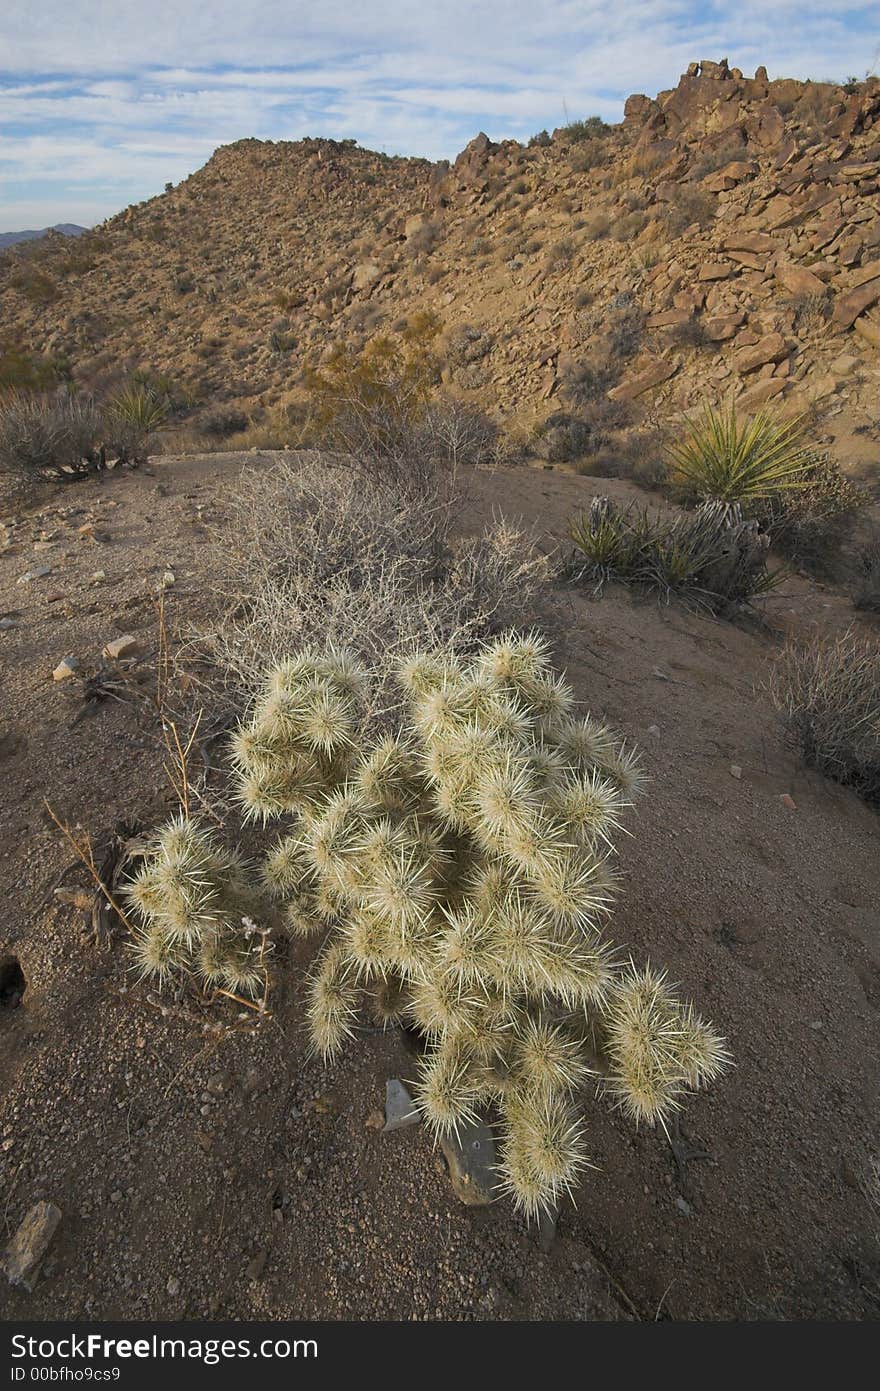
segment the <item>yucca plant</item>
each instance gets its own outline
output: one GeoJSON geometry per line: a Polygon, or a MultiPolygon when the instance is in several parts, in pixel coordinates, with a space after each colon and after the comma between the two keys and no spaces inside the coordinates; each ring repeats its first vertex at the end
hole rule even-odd
{"type": "Polygon", "coordinates": [[[133,383],[116,394],[108,403],[107,414],[113,420],[144,434],[157,430],[167,419],[169,408],[167,398],[159,394],[149,386],[142,383],[133,383]]]}
{"type": "Polygon", "coordinates": [[[809,467],[811,453],[804,443],[804,416],[783,422],[768,408],[749,419],[740,419],[732,397],[726,407],[716,408],[706,405],[697,420],[688,420],[684,439],[669,447],[669,469],[672,479],[682,483],[702,502],[713,501],[733,509],[769,499],[802,484],[809,467]]]}
{"type": "MultiPolygon", "coordinates": [[[[275,670],[232,742],[240,799],[247,816],[261,823],[284,814],[289,823],[263,864],[264,885],[283,909],[290,931],[323,939],[308,988],[307,1020],[313,1048],[329,1059],[355,1034],[366,1003],[385,1022],[407,1022],[425,1041],[415,1092],[430,1133],[442,1138],[491,1107],[503,1135],[498,1184],[528,1216],[554,1206],[588,1166],[579,1099],[600,1071],[608,1094],[637,1122],[665,1125],[690,1091],[720,1075],[728,1060],[723,1042],[652,970],[617,961],[603,933],[616,885],[611,849],[642,778],[634,755],[601,721],[576,715],[572,690],[552,669],[543,637],[507,634],[483,646],[468,663],[434,652],[415,652],[398,668],[406,712],[398,729],[366,744],[361,732],[370,678],[348,651],[303,652],[275,670]]],[[[146,909],[156,881],[147,874],[146,909]]]]}

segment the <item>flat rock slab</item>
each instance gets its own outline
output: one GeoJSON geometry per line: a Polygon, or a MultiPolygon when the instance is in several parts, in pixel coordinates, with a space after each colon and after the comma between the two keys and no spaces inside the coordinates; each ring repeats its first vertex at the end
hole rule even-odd
{"type": "Polygon", "coordinates": [[[468,1205],[485,1205],[494,1201],[497,1196],[496,1150],[492,1130],[482,1121],[460,1128],[458,1135],[452,1134],[441,1139],[441,1146],[447,1161],[451,1183],[456,1194],[462,1202],[468,1205]]]}
{"type": "Polygon", "coordinates": [[[10,1283],[32,1292],[39,1276],[40,1267],[62,1216],[60,1209],[51,1202],[41,1201],[34,1205],[26,1215],[0,1259],[0,1267],[6,1275],[10,1283]]]}
{"type": "Polygon", "coordinates": [[[383,1133],[418,1124],[421,1118],[418,1110],[406,1087],[400,1080],[395,1078],[386,1081],[385,1123],[383,1133]]]}

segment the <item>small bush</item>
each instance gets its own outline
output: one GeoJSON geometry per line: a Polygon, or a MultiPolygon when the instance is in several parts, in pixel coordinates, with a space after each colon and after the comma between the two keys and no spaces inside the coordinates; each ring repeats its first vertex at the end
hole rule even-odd
{"type": "Polygon", "coordinates": [[[375,672],[385,672],[375,718],[382,719],[394,662],[428,632],[451,651],[465,651],[480,637],[528,617],[550,574],[549,563],[521,529],[499,520],[483,535],[451,546],[449,492],[424,485],[415,506],[412,492],[386,476],[374,479],[368,489],[355,465],[330,466],[323,455],[246,471],[229,497],[226,516],[211,548],[211,561],[224,609],[194,641],[224,684],[246,692],[296,645],[329,642],[355,647],[375,672]]]}
{"type": "Polygon", "coordinates": [[[859,548],[856,558],[856,580],[853,591],[853,604],[856,609],[880,615],[880,536],[876,536],[859,548]]]}
{"type": "Polygon", "coordinates": [[[547,130],[543,129],[530,137],[527,143],[529,148],[542,147],[547,147],[552,145],[552,138],[547,130]]]}
{"type": "Polygon", "coordinates": [[[767,567],[768,536],[759,532],[757,522],[730,522],[723,511],[708,506],[695,513],[654,514],[634,506],[620,512],[607,498],[594,498],[591,509],[574,517],[569,532],[576,549],[567,566],[570,579],[587,580],[598,595],[609,581],[619,581],[686,598],[717,613],[750,604],[773,588],[781,578],[780,572],[770,573],[767,567]]]}
{"type": "Polygon", "coordinates": [[[804,444],[804,418],[782,421],[769,409],[761,410],[754,418],[740,421],[732,397],[727,408],[717,409],[707,405],[698,419],[688,421],[684,439],[672,445],[669,451],[670,476],[673,483],[683,484],[695,499],[734,506],[762,502],[803,484],[809,467],[810,453],[804,444]]]}
{"type": "Polygon", "coordinates": [[[698,319],[690,319],[682,323],[674,326],[668,334],[669,340],[679,348],[696,350],[715,346],[708,337],[703,323],[698,319]]]}
{"type": "Polygon", "coordinates": [[[753,510],[770,533],[774,547],[789,558],[798,568],[821,578],[831,579],[844,577],[848,567],[846,544],[854,531],[856,522],[868,502],[868,494],[849,479],[829,455],[808,453],[797,487],[787,487],[758,504],[753,510]]]}
{"type": "Polygon", "coordinates": [[[673,202],[668,203],[664,217],[668,231],[671,236],[678,236],[694,223],[703,228],[713,220],[716,207],[716,198],[696,188],[682,187],[673,202]]]}
{"type": "Polygon", "coordinates": [[[219,405],[202,413],[197,419],[197,428],[201,434],[217,439],[227,439],[229,436],[244,432],[250,423],[248,414],[240,407],[229,405],[219,405]]]}
{"type": "Polygon", "coordinates": [[[23,350],[12,344],[0,344],[0,392],[11,390],[34,393],[45,391],[68,379],[70,372],[68,364],[62,360],[45,354],[34,354],[23,350]]]}
{"type": "Polygon", "coordinates": [[[96,464],[98,443],[102,433],[101,418],[91,400],[68,396],[52,397],[12,391],[0,400],[0,472],[20,481],[33,480],[41,474],[73,476],[86,472],[96,464]]]}
{"type": "Polygon", "coordinates": [[[601,117],[595,115],[584,119],[574,121],[561,128],[559,134],[570,143],[579,144],[608,136],[612,129],[601,117]]]}
{"type": "Polygon", "coordinates": [[[835,640],[816,639],[806,644],[789,644],[777,661],[770,682],[771,695],[784,720],[789,738],[806,764],[832,779],[854,789],[871,804],[880,806],[880,649],[848,632],[835,640]]]}
{"type": "Polygon", "coordinates": [[[571,238],[564,237],[549,247],[545,255],[545,263],[548,270],[556,271],[566,268],[571,262],[575,253],[575,245],[571,238]]]}

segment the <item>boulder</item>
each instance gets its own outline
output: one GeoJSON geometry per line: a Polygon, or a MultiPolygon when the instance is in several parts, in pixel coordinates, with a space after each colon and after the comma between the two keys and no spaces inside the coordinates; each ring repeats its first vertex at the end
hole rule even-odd
{"type": "Polygon", "coordinates": [[[820,279],[808,268],[791,264],[785,264],[776,268],[775,275],[780,284],[793,296],[804,296],[823,295],[826,291],[826,287],[820,279]]]}
{"type": "Polygon", "coordinates": [[[832,314],[832,322],[836,327],[844,329],[851,327],[862,313],[880,300],[880,274],[860,285],[837,298],[832,314]]]}
{"type": "Polygon", "coordinates": [[[787,354],[788,348],[781,333],[769,333],[762,338],[755,344],[742,349],[733,356],[733,368],[742,375],[747,374],[771,362],[778,362],[787,354]]]}
{"type": "Polygon", "coordinates": [[[678,369],[678,364],[667,361],[658,360],[643,372],[611,389],[607,394],[610,399],[620,401],[633,400],[672,377],[678,369]]]}

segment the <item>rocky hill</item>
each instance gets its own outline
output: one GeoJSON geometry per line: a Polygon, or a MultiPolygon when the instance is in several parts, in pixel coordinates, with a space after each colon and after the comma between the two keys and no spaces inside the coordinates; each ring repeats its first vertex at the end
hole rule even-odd
{"type": "Polygon", "coordinates": [[[584,121],[524,145],[477,136],[452,164],[385,156],[328,140],[242,141],[219,149],[201,171],[158,197],[125,211],[73,245],[55,236],[0,256],[0,338],[17,349],[66,362],[84,385],[139,367],[170,375],[194,404],[236,399],[257,416],[295,397],[303,369],[341,341],[357,344],[419,309],[432,308],[444,322],[448,386],[510,421],[530,424],[550,414],[583,363],[604,363],[603,392],[661,416],[734,390],[748,409],[775,399],[833,414],[846,409],[856,429],[875,417],[880,336],[880,80],[838,86],[745,76],[725,62],[693,63],[672,91],[629,97],[620,126],[584,121]]]}

